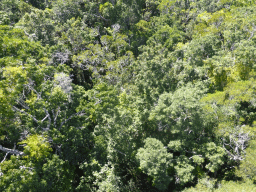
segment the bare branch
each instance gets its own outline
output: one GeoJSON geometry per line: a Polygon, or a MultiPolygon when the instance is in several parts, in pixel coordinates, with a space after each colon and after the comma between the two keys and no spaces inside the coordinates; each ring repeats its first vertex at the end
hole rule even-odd
{"type": "Polygon", "coordinates": [[[95,16],[99,18],[100,18],[106,22],[107,22],[111,21],[109,19],[105,19],[103,16],[99,15],[93,14],[95,16]]]}
{"type": "Polygon", "coordinates": [[[9,149],[4,147],[3,148],[1,144],[0,146],[0,150],[11,154],[23,156],[24,154],[25,153],[14,149],[9,149]]]}
{"type": "Polygon", "coordinates": [[[24,165],[19,167],[21,169],[27,169],[31,171],[34,169],[30,167],[25,167],[24,165]]]}
{"type": "Polygon", "coordinates": [[[13,106],[13,109],[16,111],[20,111],[18,112],[24,113],[30,117],[37,123],[38,123],[38,120],[33,116],[24,111],[17,108],[18,107],[13,106]]]}
{"type": "Polygon", "coordinates": [[[126,154],[114,148],[112,148],[112,149],[125,156],[126,156],[126,154]]]}
{"type": "Polygon", "coordinates": [[[51,124],[51,118],[49,113],[48,110],[47,111],[44,107],[45,114],[46,113],[49,120],[48,122],[47,129],[49,129],[51,124]]]}
{"type": "MultiPolygon", "coordinates": [[[[244,132],[240,130],[239,132],[236,132],[229,135],[227,142],[225,138],[222,138],[223,143],[223,147],[227,153],[230,157],[232,159],[237,161],[238,160],[240,161],[244,159],[245,154],[245,150],[247,146],[248,141],[250,140],[249,135],[249,133],[244,133],[244,132]]],[[[238,126],[237,129],[239,128],[238,126]]]]}
{"type": "Polygon", "coordinates": [[[30,109],[25,103],[22,99],[18,99],[20,100],[16,100],[22,107],[29,110],[30,109]]]}
{"type": "Polygon", "coordinates": [[[84,110],[83,110],[79,112],[71,115],[69,118],[62,122],[59,128],[60,130],[62,126],[75,116],[80,116],[85,115],[84,110]]]}
{"type": "Polygon", "coordinates": [[[97,98],[99,100],[93,105],[96,105],[102,102],[102,100],[97,98]]]}
{"type": "Polygon", "coordinates": [[[253,29],[249,38],[248,37],[248,42],[254,35],[255,30],[256,32],[256,28],[253,22],[252,26],[253,24],[253,29]]]}
{"type": "Polygon", "coordinates": [[[52,61],[49,62],[52,63],[55,61],[58,63],[62,64],[61,65],[67,62],[68,60],[69,62],[69,57],[71,53],[67,48],[65,51],[66,52],[56,52],[53,54],[52,55],[52,61]]]}
{"type": "Polygon", "coordinates": [[[60,110],[60,108],[59,106],[55,115],[54,110],[52,110],[52,112],[54,120],[54,126],[56,127],[57,118],[59,114],[60,110]]]}
{"type": "Polygon", "coordinates": [[[46,115],[41,121],[41,123],[46,119],[47,119],[49,115],[46,115]]]}
{"type": "Polygon", "coordinates": [[[4,159],[0,162],[3,163],[5,161],[9,153],[8,151],[5,156],[4,155],[4,159]]]}
{"type": "Polygon", "coordinates": [[[25,85],[31,90],[34,91],[37,95],[37,99],[41,99],[41,95],[42,93],[41,92],[39,93],[35,90],[33,86],[34,84],[32,80],[30,79],[29,78],[29,83],[25,85]]]}

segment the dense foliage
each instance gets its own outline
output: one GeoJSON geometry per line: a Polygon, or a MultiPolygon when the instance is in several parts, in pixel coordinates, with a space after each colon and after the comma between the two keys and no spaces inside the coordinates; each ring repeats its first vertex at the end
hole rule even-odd
{"type": "Polygon", "coordinates": [[[254,0],[108,0],[0,0],[0,171],[0,191],[34,192],[41,191],[112,191],[182,191],[186,192],[201,191],[256,191],[256,140],[255,136],[256,124],[256,5],[254,0]]]}

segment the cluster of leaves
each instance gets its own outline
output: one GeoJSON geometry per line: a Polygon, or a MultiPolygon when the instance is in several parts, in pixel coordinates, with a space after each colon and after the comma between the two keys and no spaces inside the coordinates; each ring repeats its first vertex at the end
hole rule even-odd
{"type": "Polygon", "coordinates": [[[0,191],[170,191],[230,191],[239,190],[254,191],[256,179],[255,139],[256,115],[256,51],[255,2],[251,0],[200,0],[196,1],[184,0],[113,0],[109,1],[101,0],[27,0],[1,0],[0,7],[0,176],[0,191]]]}

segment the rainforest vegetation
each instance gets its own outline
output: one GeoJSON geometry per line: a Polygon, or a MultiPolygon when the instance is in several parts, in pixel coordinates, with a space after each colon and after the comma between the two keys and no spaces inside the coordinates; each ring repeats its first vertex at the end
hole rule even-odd
{"type": "Polygon", "coordinates": [[[0,191],[17,192],[95,191],[100,192],[141,192],[174,191],[193,192],[256,191],[256,32],[256,5],[254,0],[64,0],[0,0],[0,191]]]}

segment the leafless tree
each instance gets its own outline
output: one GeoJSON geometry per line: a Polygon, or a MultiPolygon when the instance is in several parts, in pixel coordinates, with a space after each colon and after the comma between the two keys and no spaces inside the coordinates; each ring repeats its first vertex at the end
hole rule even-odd
{"type": "Polygon", "coordinates": [[[229,137],[223,138],[222,139],[224,148],[232,160],[239,161],[243,160],[244,159],[246,154],[245,150],[248,144],[249,139],[250,141],[249,132],[244,132],[243,130],[243,126],[237,126],[236,128],[235,126],[234,132],[229,134],[229,137]]]}

